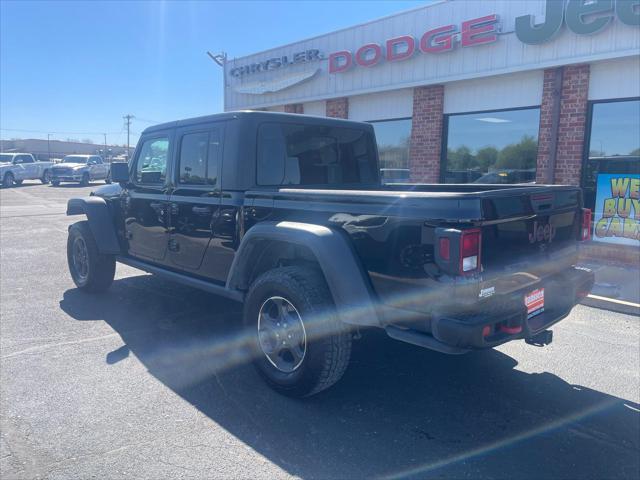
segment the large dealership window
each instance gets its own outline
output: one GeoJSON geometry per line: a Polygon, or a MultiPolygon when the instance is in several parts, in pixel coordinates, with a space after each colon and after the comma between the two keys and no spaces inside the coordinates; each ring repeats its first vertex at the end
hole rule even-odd
{"type": "Polygon", "coordinates": [[[640,98],[592,102],[589,106],[589,125],[583,172],[584,205],[594,211],[594,223],[593,240],[604,242],[640,246],[640,98]]]}
{"type": "Polygon", "coordinates": [[[537,107],[510,110],[488,111],[474,113],[452,114],[445,116],[445,126],[446,130],[442,174],[444,183],[526,183],[535,181],[540,111],[537,107]]]}
{"type": "Polygon", "coordinates": [[[405,119],[400,119],[377,121],[372,121],[376,137],[380,161],[381,177],[384,182],[409,182],[409,151],[412,123],[411,117],[405,119]]]}

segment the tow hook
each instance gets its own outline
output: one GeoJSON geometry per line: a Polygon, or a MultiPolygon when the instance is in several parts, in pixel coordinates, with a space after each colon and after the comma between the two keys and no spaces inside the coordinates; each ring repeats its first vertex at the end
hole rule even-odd
{"type": "Polygon", "coordinates": [[[527,344],[539,347],[542,347],[551,344],[553,340],[553,332],[550,330],[545,330],[533,336],[526,338],[525,341],[527,344]]]}

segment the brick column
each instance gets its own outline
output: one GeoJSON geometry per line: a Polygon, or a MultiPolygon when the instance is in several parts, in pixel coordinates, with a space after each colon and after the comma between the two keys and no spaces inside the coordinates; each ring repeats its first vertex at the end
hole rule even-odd
{"type": "MultiPolygon", "coordinates": [[[[552,183],[576,185],[580,185],[583,157],[587,110],[589,78],[589,64],[563,67],[563,76],[561,88],[556,151],[556,165],[552,183]]],[[[556,69],[545,70],[541,110],[537,164],[537,182],[545,182],[553,147],[553,93],[555,82],[556,69]]]]}
{"type": "Polygon", "coordinates": [[[284,105],[284,109],[285,113],[290,113],[303,114],[303,104],[297,103],[299,104],[288,104],[284,105]]]}
{"type": "Polygon", "coordinates": [[[348,119],[348,97],[341,97],[343,98],[331,99],[326,101],[326,116],[329,117],[348,119]]]}
{"type": "Polygon", "coordinates": [[[413,111],[409,161],[409,165],[411,173],[411,181],[427,183],[437,183],[440,179],[440,168],[443,120],[444,85],[433,85],[435,86],[418,87],[413,90],[413,111]]]}

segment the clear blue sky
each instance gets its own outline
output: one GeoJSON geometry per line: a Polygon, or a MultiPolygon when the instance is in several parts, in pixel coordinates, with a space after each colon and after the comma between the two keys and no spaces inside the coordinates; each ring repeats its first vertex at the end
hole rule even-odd
{"type": "Polygon", "coordinates": [[[141,1],[73,2],[0,0],[0,138],[46,138],[46,132],[66,132],[53,134],[54,139],[88,138],[102,144],[102,132],[108,132],[107,142],[121,144],[126,141],[122,116],[128,112],[139,118],[133,121],[133,144],[141,130],[153,123],[222,111],[222,71],[206,55],[206,51],[226,51],[230,57],[241,56],[420,6],[427,1],[386,1],[322,2],[303,1],[213,2],[141,1]],[[45,132],[15,131],[19,129],[45,132]]]}

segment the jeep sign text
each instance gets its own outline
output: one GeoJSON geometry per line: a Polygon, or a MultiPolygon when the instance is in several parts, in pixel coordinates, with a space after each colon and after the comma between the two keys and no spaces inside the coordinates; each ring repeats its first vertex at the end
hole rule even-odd
{"type": "Polygon", "coordinates": [[[526,15],[515,18],[515,33],[521,42],[534,45],[541,44],[549,40],[560,31],[564,22],[572,33],[584,35],[597,33],[607,26],[612,20],[615,14],[621,23],[632,26],[640,26],[640,0],[592,0],[588,2],[584,0],[571,0],[567,2],[559,0],[547,0],[546,7],[545,22],[538,24],[534,24],[533,15],[526,15]]]}

